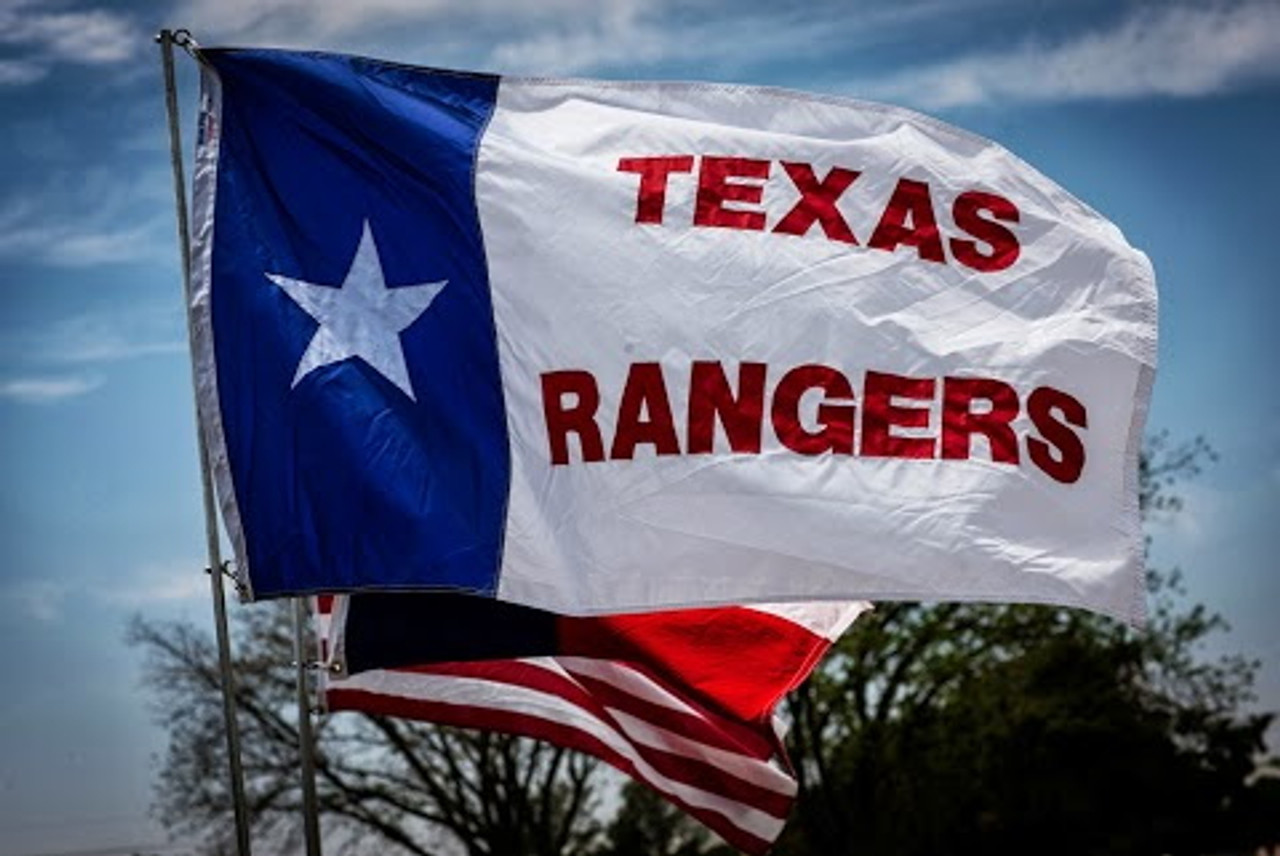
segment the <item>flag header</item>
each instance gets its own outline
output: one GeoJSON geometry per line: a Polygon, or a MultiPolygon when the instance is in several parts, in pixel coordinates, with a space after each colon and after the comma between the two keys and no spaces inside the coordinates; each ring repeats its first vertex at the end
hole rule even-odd
{"type": "Polygon", "coordinates": [[[205,108],[196,172],[196,302],[201,419],[216,454],[221,499],[246,583],[258,597],[326,590],[429,589],[472,592],[571,615],[812,598],[1013,600],[1075,605],[1138,621],[1143,597],[1136,464],[1155,361],[1155,287],[1150,265],[1115,226],[1000,146],[917,113],[883,105],[734,85],[517,79],[417,68],[346,56],[254,50],[203,50],[205,108]]]}

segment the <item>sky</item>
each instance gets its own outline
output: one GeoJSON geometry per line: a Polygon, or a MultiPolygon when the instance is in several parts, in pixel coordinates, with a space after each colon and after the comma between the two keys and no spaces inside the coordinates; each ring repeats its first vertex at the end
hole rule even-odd
{"type": "MultiPolygon", "coordinates": [[[[466,0],[119,0],[0,0],[0,558],[0,649],[5,652],[0,699],[0,852],[3,856],[162,844],[166,837],[147,811],[163,735],[152,725],[138,655],[122,641],[130,615],[211,624],[191,393],[158,49],[152,38],[161,27],[186,27],[205,45],[282,46],[364,53],[410,63],[519,74],[644,79],[705,79],[774,85],[896,103],[924,111],[1004,144],[1116,223],[1154,261],[1160,296],[1160,362],[1148,427],[1182,441],[1204,435],[1220,458],[1184,490],[1185,512],[1152,525],[1155,567],[1183,569],[1189,598],[1223,614],[1232,626],[1205,653],[1240,653],[1260,661],[1257,709],[1280,710],[1280,572],[1280,386],[1272,375],[1280,364],[1280,247],[1272,207],[1280,196],[1280,2],[1117,2],[1113,0],[918,0],[790,3],[777,0],[466,0]]],[[[188,154],[196,99],[194,63],[179,55],[180,99],[188,154]]]]}

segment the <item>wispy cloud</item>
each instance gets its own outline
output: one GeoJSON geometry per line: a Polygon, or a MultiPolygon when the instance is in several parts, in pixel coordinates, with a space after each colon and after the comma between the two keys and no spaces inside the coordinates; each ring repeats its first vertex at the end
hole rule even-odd
{"type": "MultiPolygon", "coordinates": [[[[535,4],[524,0],[473,0],[465,4],[441,0],[363,0],[357,3],[346,0],[181,0],[174,18],[183,21],[198,35],[219,39],[236,39],[251,37],[259,44],[264,40],[293,44],[301,41],[347,37],[368,30],[386,30],[409,22],[420,23],[467,20],[475,24],[491,23],[496,26],[516,27],[534,21],[561,21],[600,14],[612,15],[616,9],[638,5],[636,0],[543,0],[535,4]]],[[[474,33],[453,32],[447,37],[453,40],[476,37],[474,33]]],[[[650,0],[654,7],[670,5],[670,0],[650,0]]],[[[430,38],[437,34],[428,32],[420,35],[430,38]]]]}
{"type": "Polygon", "coordinates": [[[41,177],[38,183],[13,188],[0,206],[0,258],[74,268],[144,261],[172,264],[175,258],[171,203],[165,195],[161,168],[145,169],[129,175],[101,167],[74,169],[67,167],[41,177]]]}
{"type": "Polygon", "coordinates": [[[857,93],[890,100],[904,100],[928,108],[944,108],[1005,101],[1041,101],[1202,96],[1230,90],[1257,80],[1280,80],[1280,4],[1264,0],[1195,6],[1160,6],[1139,10],[1109,30],[1095,31],[1053,45],[1030,39],[1012,50],[988,51],[860,83],[857,93]]]}
{"type": "Polygon", "coordinates": [[[24,404],[52,404],[85,395],[101,387],[105,381],[100,377],[77,375],[67,376],[42,376],[13,378],[8,380],[0,380],[0,398],[24,404]]]}
{"type": "Polygon", "coordinates": [[[633,24],[641,18],[652,19],[671,7],[676,0],[544,0],[470,0],[464,4],[444,0],[266,0],[180,0],[174,18],[185,22],[202,42],[267,44],[284,47],[312,47],[370,53],[436,64],[461,64],[474,67],[488,62],[492,53],[502,54],[504,45],[527,42],[541,57],[543,44],[552,47],[562,38],[574,42],[572,52],[552,51],[558,69],[568,59],[581,68],[581,57],[597,55],[601,35],[621,48],[635,44],[633,24]]]}
{"type": "Polygon", "coordinates": [[[1280,500],[1280,470],[1273,468],[1260,470],[1228,483],[1208,484],[1208,480],[1184,482],[1177,485],[1176,491],[1183,503],[1179,511],[1148,516],[1147,527],[1160,557],[1193,567],[1231,566],[1234,573],[1242,570],[1238,565],[1260,568],[1271,568],[1277,545],[1276,531],[1271,519],[1280,500]]]}
{"type": "Polygon", "coordinates": [[[63,620],[73,599],[85,603],[130,610],[198,600],[209,597],[209,581],[199,560],[191,559],[147,563],[104,582],[102,577],[49,580],[39,579],[20,579],[0,584],[0,612],[15,613],[42,623],[55,623],[63,620]]]}
{"type": "Polygon", "coordinates": [[[1231,514],[1237,498],[1228,493],[1201,483],[1184,483],[1177,488],[1183,504],[1178,512],[1151,515],[1149,526],[1183,551],[1202,548],[1220,534],[1231,514]]]}
{"type": "Polygon", "coordinates": [[[4,367],[4,374],[0,376],[0,401],[26,405],[51,405],[88,395],[106,384],[108,364],[141,358],[182,354],[186,348],[180,293],[175,282],[173,302],[137,303],[120,309],[102,310],[65,317],[52,323],[0,332],[0,366],[4,367]]]}
{"type": "Polygon", "coordinates": [[[99,65],[119,62],[133,57],[146,42],[140,35],[139,27],[128,17],[105,9],[50,9],[49,4],[26,0],[0,4],[0,44],[22,55],[17,59],[8,59],[0,64],[0,86],[32,83],[44,77],[52,65],[59,63],[99,65]]]}
{"type": "Polygon", "coordinates": [[[358,4],[341,0],[182,0],[179,17],[206,41],[242,41],[289,46],[321,44],[335,50],[370,50],[433,63],[459,62],[498,71],[532,74],[587,73],[624,66],[631,68],[673,61],[709,71],[827,53],[832,55],[906,33],[910,22],[997,4],[1002,0],[900,0],[892,4],[864,4],[851,16],[848,3],[830,0],[796,8],[763,0],[545,0],[471,0],[465,4],[440,0],[367,0],[358,4]]]}
{"type": "Polygon", "coordinates": [[[0,593],[0,602],[5,601],[15,607],[17,612],[42,623],[58,622],[62,616],[64,603],[71,590],[69,583],[40,580],[28,580],[14,583],[0,593]]]}
{"type": "Polygon", "coordinates": [[[860,33],[836,35],[837,30],[823,14],[798,15],[786,9],[740,3],[733,7],[734,14],[700,17],[691,12],[677,21],[676,9],[658,2],[613,2],[552,20],[541,21],[538,27],[514,28],[498,35],[484,60],[486,66],[502,71],[536,75],[586,73],[624,66],[633,68],[664,63],[696,65],[704,75],[726,65],[737,66],[829,50],[838,39],[847,48],[850,42],[870,38],[926,5],[914,1],[888,11],[869,10],[863,18],[860,33]]]}
{"type": "Polygon", "coordinates": [[[109,587],[98,587],[93,590],[94,596],[107,604],[135,608],[162,603],[170,603],[208,597],[210,583],[199,560],[191,559],[146,564],[109,587]]]}
{"type": "Polygon", "coordinates": [[[184,0],[174,18],[186,22],[198,36],[204,32],[219,38],[233,38],[253,34],[272,40],[291,35],[306,38],[324,34],[334,35],[348,33],[374,22],[427,18],[437,15],[447,4],[441,0],[364,0],[358,3],[341,0],[184,0]]]}
{"type": "Polygon", "coordinates": [[[12,86],[28,84],[41,79],[47,74],[47,68],[41,64],[26,60],[6,59],[0,61],[0,86],[12,86]]]}
{"type": "Polygon", "coordinates": [[[0,256],[22,257],[29,261],[38,261],[55,266],[75,268],[142,261],[157,258],[161,233],[165,230],[161,218],[155,217],[142,222],[115,228],[94,223],[52,222],[35,223],[0,233],[0,256]]]}
{"type": "Polygon", "coordinates": [[[99,365],[137,358],[180,353],[185,350],[185,328],[182,316],[180,289],[175,281],[172,303],[138,304],[109,312],[99,311],[69,316],[50,324],[0,334],[0,362],[11,364],[40,365],[99,365]]]}
{"type": "Polygon", "coordinates": [[[531,34],[520,34],[496,46],[489,57],[495,68],[505,69],[541,70],[545,73],[563,73],[594,68],[622,58],[641,63],[656,61],[667,56],[677,42],[651,18],[661,5],[632,2],[603,3],[596,13],[570,17],[556,26],[543,28],[531,34]]]}

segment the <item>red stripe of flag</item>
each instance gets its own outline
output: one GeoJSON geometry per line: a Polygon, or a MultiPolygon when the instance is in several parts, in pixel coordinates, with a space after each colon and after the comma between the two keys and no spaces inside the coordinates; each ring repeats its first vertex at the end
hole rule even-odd
{"type": "MultiPolygon", "coordinates": [[[[773,836],[767,839],[749,832],[723,814],[696,806],[656,784],[629,758],[619,753],[593,735],[555,721],[523,713],[392,696],[355,690],[330,689],[326,695],[332,709],[357,711],[427,721],[439,724],[509,733],[529,737],[588,754],[601,760],[661,793],[664,797],[722,837],[726,842],[747,854],[764,854],[772,844],[773,836]]],[[[779,814],[779,833],[786,813],[779,814]]]]}
{"type": "MultiPolygon", "coordinates": [[[[328,677],[324,696],[331,710],[356,710],[528,736],[591,754],[651,787],[739,849],[752,855],[765,852],[780,832],[794,799],[795,780],[773,760],[786,761],[771,722],[778,699],[807,676],[834,638],[865,605],[849,604],[846,610],[791,608],[774,612],[738,607],[590,618],[556,617],[558,656],[443,663],[366,672],[347,678],[328,677]]],[[[333,618],[322,652],[342,650],[344,609],[327,597],[318,601],[318,611],[333,618]]]]}

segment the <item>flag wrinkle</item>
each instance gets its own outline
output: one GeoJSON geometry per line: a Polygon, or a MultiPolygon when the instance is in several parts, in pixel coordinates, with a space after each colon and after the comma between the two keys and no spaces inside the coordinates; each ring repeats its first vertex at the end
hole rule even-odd
{"type": "Polygon", "coordinates": [[[481,661],[423,666],[403,670],[418,674],[459,676],[479,680],[492,680],[496,683],[517,683],[560,698],[605,719],[610,719],[608,705],[626,710],[685,733],[719,749],[742,753],[761,761],[768,759],[776,747],[748,725],[700,708],[691,700],[677,696],[633,665],[610,662],[590,662],[578,658],[546,657],[504,661],[481,661]]]}
{"type": "MultiPolygon", "coordinates": [[[[760,719],[743,719],[727,711],[742,711],[741,703],[716,704],[719,683],[705,678],[734,663],[731,655],[752,639],[795,669],[811,670],[810,653],[824,649],[866,604],[770,604],[759,609],[740,607],[598,618],[558,617],[559,622],[578,627],[576,654],[430,663],[389,669],[372,667],[343,677],[324,671],[324,694],[330,711],[354,710],[527,736],[591,754],[651,788],[747,854],[764,854],[780,832],[794,802],[797,786],[769,709],[760,719]],[[629,651],[635,662],[608,658],[619,650],[629,651]],[[708,657],[698,648],[727,649],[708,657]],[[623,641],[608,642],[608,633],[624,634],[623,641]],[[590,640],[602,642],[595,651],[588,650],[590,640]],[[582,627],[593,620],[599,628],[582,627]]],[[[348,626],[355,599],[376,607],[395,604],[358,595],[315,599],[317,633],[324,633],[321,650],[338,651],[347,635],[371,627],[368,605],[361,624],[348,626]]],[[[768,684],[793,682],[790,670],[740,669],[743,678],[768,684]]],[[[458,606],[431,597],[407,596],[409,611],[437,606],[455,613],[458,606]]],[[[543,640],[536,622],[517,622],[543,640]]],[[[467,599],[495,611],[511,606],[467,599]]],[[[475,627],[485,623],[475,614],[475,627]]]]}
{"type": "MultiPolygon", "coordinates": [[[[494,701],[493,687],[452,676],[439,685],[432,682],[437,676],[416,674],[413,688],[394,681],[374,680],[376,698],[345,697],[348,690],[330,690],[333,709],[373,709],[388,715],[408,715],[431,721],[474,728],[504,730],[572,746],[601,756],[601,748],[608,754],[604,759],[682,804],[728,840],[741,832],[762,840],[772,840],[780,830],[784,819],[661,774],[634,745],[621,738],[618,733],[576,707],[514,685],[502,688],[500,710],[487,706],[494,701]],[[410,703],[402,707],[379,700],[391,686],[410,703]],[[543,712],[539,714],[512,712],[508,707],[516,698],[543,712]],[[431,700],[441,690],[455,701],[436,702],[431,700]],[[348,702],[357,702],[359,707],[347,707],[348,702]],[[717,816],[728,820],[727,824],[716,820],[717,816]]],[[[349,680],[362,684],[365,673],[349,680]]]]}
{"type": "MultiPolygon", "coordinates": [[[[735,722],[705,709],[698,710],[690,703],[688,713],[675,710],[670,704],[654,703],[637,693],[640,677],[618,672],[605,678],[587,674],[569,667],[570,671],[591,694],[602,701],[643,716],[653,722],[662,724],[674,730],[681,730],[705,743],[727,750],[734,750],[760,760],[767,760],[778,748],[770,742],[760,738],[758,731],[741,722],[735,722]]],[[[651,697],[658,692],[656,686],[654,691],[644,695],[651,697]]],[[[642,676],[644,670],[636,669],[642,676]]]]}
{"type": "MultiPolygon", "coordinates": [[[[744,761],[741,755],[726,751],[662,726],[662,725],[619,709],[609,708],[621,731],[638,744],[668,755],[681,762],[689,758],[696,759],[745,785],[750,785],[759,790],[786,797],[793,797],[797,790],[796,783],[787,774],[778,769],[773,777],[759,776],[759,766],[744,761]]],[[[777,810],[784,814],[789,808],[789,800],[783,807],[777,810]]]]}

